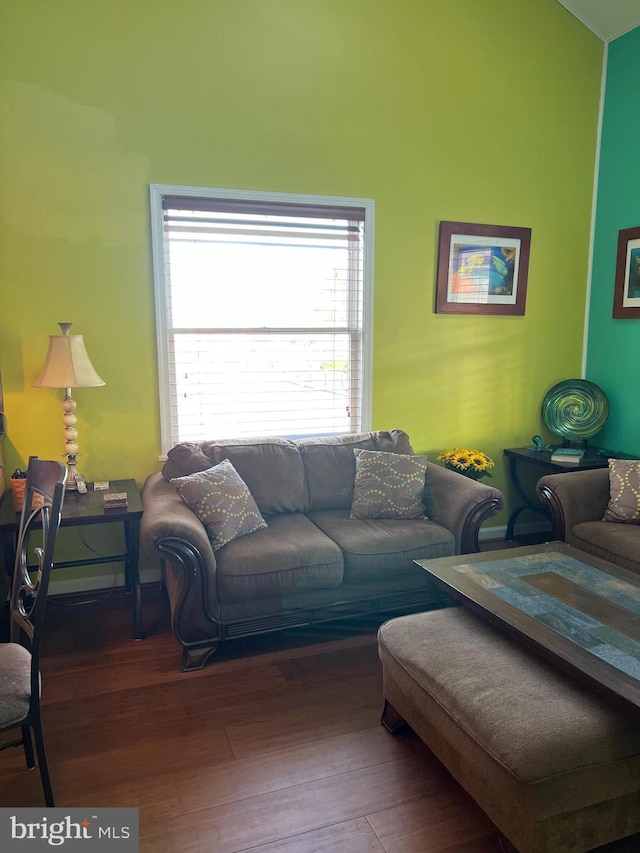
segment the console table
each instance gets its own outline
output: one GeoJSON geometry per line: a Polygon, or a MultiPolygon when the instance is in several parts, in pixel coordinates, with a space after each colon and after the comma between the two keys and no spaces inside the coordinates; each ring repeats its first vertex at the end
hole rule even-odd
{"type": "MultiPolygon", "coordinates": [[[[93,490],[93,484],[89,482],[86,494],[72,491],[65,492],[60,527],[78,527],[87,525],[119,523],[123,525],[125,544],[125,553],[67,561],[54,560],[54,569],[123,562],[125,571],[125,584],[132,598],[133,639],[143,639],[143,631],[138,558],[139,560],[140,522],[143,510],[140,492],[134,479],[110,481],[107,492],[93,490]],[[103,503],[104,493],[127,492],[127,509],[105,509],[103,503]]],[[[0,502],[0,541],[7,571],[11,575],[14,566],[20,515],[16,512],[11,491],[6,491],[0,502]]]]}
{"type": "Polygon", "coordinates": [[[629,454],[595,447],[586,447],[584,456],[578,464],[559,463],[551,461],[552,450],[533,451],[526,447],[505,449],[503,453],[507,457],[509,476],[515,491],[522,503],[513,510],[509,517],[507,526],[506,539],[510,541],[514,539],[514,529],[516,521],[521,512],[527,509],[543,515],[550,520],[551,518],[547,507],[538,501],[536,496],[529,493],[523,484],[520,471],[528,469],[538,469],[538,479],[545,474],[562,472],[567,473],[577,470],[584,470],[608,467],[608,458],[629,459],[638,458],[629,454]]]}

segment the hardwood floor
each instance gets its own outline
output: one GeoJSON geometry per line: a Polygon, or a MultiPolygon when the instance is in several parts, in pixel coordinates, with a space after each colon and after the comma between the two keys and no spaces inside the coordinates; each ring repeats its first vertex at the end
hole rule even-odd
{"type": "MultiPolygon", "coordinates": [[[[391,736],[378,724],[382,708],[381,679],[374,624],[299,630],[234,643],[201,672],[185,674],[178,671],[179,651],[170,631],[167,607],[157,586],[143,589],[146,640],[131,641],[129,599],[120,591],[89,605],[69,606],[52,598],[50,602],[43,664],[43,717],[57,806],[138,806],[140,811],[140,850],[144,853],[227,853],[250,850],[254,853],[393,853],[497,853],[501,850],[496,828],[413,733],[391,736]]],[[[42,806],[38,772],[26,770],[22,750],[10,750],[0,755],[0,803],[4,806],[42,806]]]]}

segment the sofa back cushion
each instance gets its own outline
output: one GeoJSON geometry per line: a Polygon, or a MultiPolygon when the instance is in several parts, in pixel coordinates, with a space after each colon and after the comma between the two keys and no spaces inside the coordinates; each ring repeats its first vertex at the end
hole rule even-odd
{"type": "Polygon", "coordinates": [[[204,453],[200,443],[194,442],[184,442],[174,446],[168,453],[167,460],[164,465],[161,473],[166,481],[179,477],[186,476],[206,470],[213,466],[211,461],[204,453]]]}
{"type": "Polygon", "coordinates": [[[253,438],[249,439],[232,439],[179,444],[170,450],[162,474],[167,480],[205,470],[228,459],[246,484],[260,511],[265,514],[275,514],[285,512],[307,512],[308,501],[304,467],[296,444],[286,439],[276,438],[253,438]]]}
{"type": "Polygon", "coordinates": [[[411,454],[413,453],[407,433],[399,430],[340,435],[329,437],[298,439],[295,443],[300,451],[305,470],[311,510],[350,509],[352,505],[356,467],[355,449],[411,454]]]}
{"type": "Polygon", "coordinates": [[[274,437],[185,442],[177,445],[169,451],[162,473],[165,479],[169,480],[207,470],[227,458],[247,485],[261,513],[270,514],[328,509],[350,509],[353,497],[356,465],[354,449],[409,454],[414,454],[408,436],[403,430],[390,430],[325,437],[300,439],[295,441],[274,437]]]}

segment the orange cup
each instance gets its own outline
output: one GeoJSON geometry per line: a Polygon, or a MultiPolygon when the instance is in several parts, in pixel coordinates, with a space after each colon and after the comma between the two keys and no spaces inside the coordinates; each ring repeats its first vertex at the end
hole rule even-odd
{"type": "Polygon", "coordinates": [[[21,512],[25,500],[26,484],[26,478],[11,478],[11,490],[16,512],[21,512]]]}

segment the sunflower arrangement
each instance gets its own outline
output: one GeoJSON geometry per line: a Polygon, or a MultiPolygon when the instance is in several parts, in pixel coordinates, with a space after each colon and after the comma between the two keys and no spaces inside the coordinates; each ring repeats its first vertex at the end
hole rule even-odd
{"type": "Polygon", "coordinates": [[[444,463],[445,467],[469,477],[478,480],[485,476],[492,477],[489,469],[494,467],[494,461],[483,452],[476,449],[454,448],[454,449],[442,451],[437,457],[437,461],[444,463]]]}

